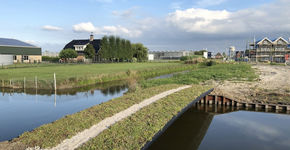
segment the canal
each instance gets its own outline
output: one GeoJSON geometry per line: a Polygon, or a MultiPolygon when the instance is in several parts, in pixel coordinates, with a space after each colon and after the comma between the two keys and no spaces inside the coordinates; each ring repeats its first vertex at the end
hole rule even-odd
{"type": "Polygon", "coordinates": [[[159,149],[174,150],[178,149],[187,150],[210,150],[208,149],[221,150],[227,149],[244,150],[270,149],[281,150],[290,149],[290,117],[289,112],[285,112],[281,111],[277,112],[273,111],[257,110],[219,106],[221,107],[213,106],[206,106],[199,104],[191,108],[180,117],[160,136],[149,146],[148,150],[161,150],[159,149]]]}
{"type": "Polygon", "coordinates": [[[21,134],[26,131],[30,131],[44,124],[50,123],[63,117],[67,115],[75,113],[118,97],[122,96],[128,90],[126,85],[116,85],[112,86],[97,87],[91,86],[86,88],[82,88],[58,91],[56,94],[50,91],[37,91],[35,90],[19,91],[11,89],[1,89],[0,94],[0,141],[10,140],[11,139],[17,137],[21,134]]]}
{"type": "MultiPolygon", "coordinates": [[[[27,131],[31,131],[36,128],[42,125],[50,123],[59,119],[67,115],[73,114],[99,104],[106,102],[110,100],[121,96],[128,91],[127,81],[121,81],[119,82],[114,82],[106,84],[95,85],[79,88],[63,90],[58,90],[56,94],[54,91],[46,90],[41,90],[29,89],[25,90],[21,89],[10,89],[0,88],[0,142],[3,141],[10,140],[17,137],[23,133],[27,131]]],[[[175,73],[163,75],[147,79],[148,80],[167,78],[173,77],[176,74],[184,73],[189,71],[184,71],[175,73]]]]}

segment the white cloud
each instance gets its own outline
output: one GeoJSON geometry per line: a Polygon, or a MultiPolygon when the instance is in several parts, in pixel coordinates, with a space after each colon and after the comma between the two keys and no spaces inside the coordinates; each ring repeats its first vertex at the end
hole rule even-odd
{"type": "Polygon", "coordinates": [[[56,26],[46,25],[42,27],[43,30],[50,31],[59,31],[63,29],[61,28],[56,26]]]}
{"type": "Polygon", "coordinates": [[[112,34],[113,35],[125,36],[132,37],[139,37],[142,33],[143,32],[137,29],[129,29],[120,25],[114,26],[110,26],[96,27],[90,22],[85,22],[87,23],[83,23],[77,24],[73,26],[73,30],[76,32],[94,32],[95,34],[108,35],[112,34]]]}
{"type": "Polygon", "coordinates": [[[217,31],[221,28],[217,25],[213,25],[211,24],[215,21],[222,21],[227,20],[230,16],[231,13],[225,10],[219,11],[213,11],[205,9],[198,9],[193,8],[182,11],[183,10],[177,10],[173,13],[169,14],[168,18],[167,16],[167,21],[176,26],[188,32],[201,32],[212,33],[217,31]]]}
{"type": "Polygon", "coordinates": [[[74,25],[73,26],[73,30],[77,32],[95,32],[97,34],[100,32],[98,28],[94,26],[91,22],[83,22],[85,23],[81,23],[74,25]]]}
{"type": "Polygon", "coordinates": [[[290,5],[284,0],[282,0],[277,2],[262,6],[257,8],[245,9],[233,12],[231,12],[224,10],[220,10],[198,9],[192,8],[184,10],[178,10],[174,12],[169,14],[167,18],[167,22],[171,25],[186,32],[197,33],[227,34],[242,34],[254,32],[284,32],[290,30],[290,20],[287,19],[290,12],[290,5]]]}

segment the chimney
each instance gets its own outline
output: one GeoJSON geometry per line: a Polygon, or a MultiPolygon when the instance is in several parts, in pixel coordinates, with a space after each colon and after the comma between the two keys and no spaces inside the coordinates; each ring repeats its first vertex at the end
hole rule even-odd
{"type": "Polygon", "coordinates": [[[90,41],[93,41],[94,40],[94,36],[92,31],[90,37],[90,41]]]}

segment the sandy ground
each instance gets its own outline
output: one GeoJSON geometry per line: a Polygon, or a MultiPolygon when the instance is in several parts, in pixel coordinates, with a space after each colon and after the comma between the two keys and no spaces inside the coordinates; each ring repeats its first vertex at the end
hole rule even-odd
{"type": "Polygon", "coordinates": [[[285,104],[290,104],[290,66],[284,66],[262,65],[253,65],[253,67],[259,75],[258,81],[252,82],[238,82],[226,81],[222,83],[213,83],[217,86],[213,92],[213,94],[224,96],[238,101],[255,102],[262,103],[285,104]]]}

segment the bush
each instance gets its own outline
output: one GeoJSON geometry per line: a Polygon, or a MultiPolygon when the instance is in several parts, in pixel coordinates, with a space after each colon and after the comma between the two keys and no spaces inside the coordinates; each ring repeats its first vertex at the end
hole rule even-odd
{"type": "Polygon", "coordinates": [[[58,57],[52,57],[46,56],[42,56],[42,61],[46,61],[56,63],[58,62],[60,58],[58,57]]]}

